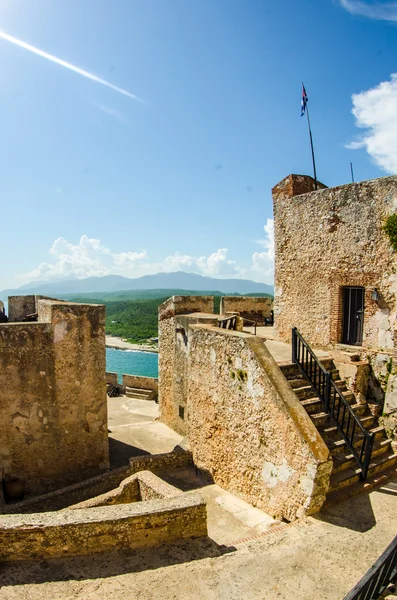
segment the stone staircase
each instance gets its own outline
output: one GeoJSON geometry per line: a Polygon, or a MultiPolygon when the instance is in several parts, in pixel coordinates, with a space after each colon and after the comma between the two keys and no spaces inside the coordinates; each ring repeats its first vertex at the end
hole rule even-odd
{"type": "MultiPolygon", "coordinates": [[[[308,381],[295,363],[280,365],[281,370],[298,398],[306,410],[329,449],[333,460],[333,465],[328,496],[358,481],[361,470],[336,427],[330,419],[328,414],[324,412],[319,398],[308,381]]],[[[341,380],[339,373],[331,359],[325,359],[320,361],[327,370],[331,372],[332,378],[366,429],[375,434],[375,440],[368,472],[367,480],[376,474],[390,470],[397,462],[397,454],[394,454],[391,444],[391,440],[387,438],[384,428],[378,426],[376,417],[372,415],[366,403],[358,403],[353,393],[347,389],[345,381],[341,380]]],[[[362,438],[362,434],[356,433],[354,446],[358,446],[362,438]]]]}
{"type": "Polygon", "coordinates": [[[151,401],[156,399],[156,393],[153,391],[148,389],[129,387],[131,386],[126,386],[125,390],[125,394],[127,397],[144,400],[149,400],[151,401]]]}

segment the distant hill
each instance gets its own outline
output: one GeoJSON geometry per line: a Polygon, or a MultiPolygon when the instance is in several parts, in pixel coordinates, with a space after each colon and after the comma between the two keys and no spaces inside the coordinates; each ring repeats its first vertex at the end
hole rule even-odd
{"type": "Polygon", "coordinates": [[[47,283],[39,282],[28,284],[16,289],[7,289],[0,292],[0,297],[5,298],[10,295],[29,294],[37,294],[55,296],[97,294],[102,294],[127,291],[150,290],[161,290],[163,295],[165,290],[194,290],[200,292],[211,290],[216,290],[222,294],[266,294],[273,295],[273,286],[244,279],[218,279],[180,271],[172,273],[161,273],[135,278],[128,278],[117,275],[110,275],[102,277],[93,277],[82,279],[76,279],[47,283]]]}

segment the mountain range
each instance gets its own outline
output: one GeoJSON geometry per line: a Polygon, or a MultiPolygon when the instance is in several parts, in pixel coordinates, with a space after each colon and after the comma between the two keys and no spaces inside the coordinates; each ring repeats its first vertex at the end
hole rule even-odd
{"type": "Polygon", "coordinates": [[[101,277],[92,277],[81,279],[70,279],[54,282],[33,282],[14,289],[7,289],[0,292],[0,297],[5,299],[9,296],[31,294],[54,296],[68,294],[106,293],[110,292],[140,290],[166,289],[197,290],[195,291],[216,290],[224,294],[233,293],[243,294],[264,293],[273,295],[274,291],[273,286],[244,279],[220,279],[179,271],[172,273],[160,273],[134,278],[128,278],[117,275],[109,275],[101,277]]]}

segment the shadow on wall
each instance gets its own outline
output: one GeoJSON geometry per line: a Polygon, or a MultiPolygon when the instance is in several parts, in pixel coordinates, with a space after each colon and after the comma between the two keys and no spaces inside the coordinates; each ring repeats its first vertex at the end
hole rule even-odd
{"type": "Polygon", "coordinates": [[[59,581],[101,579],[128,573],[135,573],[207,558],[215,558],[227,553],[233,552],[237,549],[232,546],[228,547],[220,546],[208,537],[204,537],[196,539],[174,542],[170,544],[163,544],[155,548],[149,548],[134,550],[125,550],[100,554],[59,559],[45,560],[38,562],[30,562],[8,563],[2,575],[2,583],[4,587],[29,584],[39,584],[59,581]]]}

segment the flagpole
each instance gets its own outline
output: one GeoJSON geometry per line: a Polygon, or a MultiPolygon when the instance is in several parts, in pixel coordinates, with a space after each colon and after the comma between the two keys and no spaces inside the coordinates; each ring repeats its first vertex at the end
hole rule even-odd
{"type": "Polygon", "coordinates": [[[315,190],[317,190],[317,181],[316,168],[314,151],[312,134],[310,121],[309,112],[308,106],[306,104],[305,110],[307,117],[308,126],[310,139],[312,157],[314,176],[315,186],[315,190]]]}

